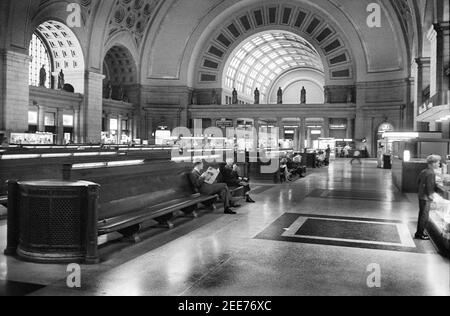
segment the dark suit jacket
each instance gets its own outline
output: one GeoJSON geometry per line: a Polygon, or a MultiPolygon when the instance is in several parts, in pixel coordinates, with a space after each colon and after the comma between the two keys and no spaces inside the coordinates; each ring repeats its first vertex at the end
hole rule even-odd
{"type": "Polygon", "coordinates": [[[191,182],[195,189],[198,191],[204,184],[205,183],[203,178],[201,178],[201,173],[199,172],[195,169],[193,169],[189,176],[191,182]]]}
{"type": "Polygon", "coordinates": [[[431,168],[427,168],[421,172],[418,178],[419,189],[419,193],[418,193],[420,201],[421,200],[430,201],[430,196],[436,192],[436,177],[434,172],[431,168]]]}
{"type": "Polygon", "coordinates": [[[239,174],[232,169],[231,167],[227,166],[225,166],[221,171],[222,177],[222,181],[230,187],[234,187],[239,186],[241,182],[239,178],[239,174]]]}

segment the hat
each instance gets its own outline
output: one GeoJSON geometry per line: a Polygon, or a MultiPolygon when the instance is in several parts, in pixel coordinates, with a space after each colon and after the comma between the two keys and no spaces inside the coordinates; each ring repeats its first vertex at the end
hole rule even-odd
{"type": "Polygon", "coordinates": [[[429,164],[433,164],[441,161],[442,160],[441,156],[435,155],[430,155],[427,159],[427,163],[429,164]]]}

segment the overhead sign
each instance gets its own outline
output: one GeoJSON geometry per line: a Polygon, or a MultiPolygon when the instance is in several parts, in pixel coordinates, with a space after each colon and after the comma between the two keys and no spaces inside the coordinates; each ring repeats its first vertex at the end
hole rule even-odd
{"type": "Polygon", "coordinates": [[[216,127],[221,128],[230,128],[234,127],[234,125],[233,120],[221,119],[223,120],[217,120],[216,123],[216,127]]]}

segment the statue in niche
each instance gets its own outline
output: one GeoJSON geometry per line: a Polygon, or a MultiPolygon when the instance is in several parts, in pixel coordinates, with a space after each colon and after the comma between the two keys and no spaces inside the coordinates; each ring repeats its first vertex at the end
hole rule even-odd
{"type": "Polygon", "coordinates": [[[62,69],[61,69],[58,75],[58,88],[59,90],[63,90],[64,89],[65,81],[65,76],[62,69]]]}
{"type": "Polygon", "coordinates": [[[347,103],[352,103],[353,101],[353,89],[351,88],[349,88],[347,94],[347,103]]]}
{"type": "Polygon", "coordinates": [[[198,103],[198,96],[197,92],[193,92],[192,95],[191,100],[191,104],[193,105],[197,105],[198,103]]]}
{"type": "Polygon", "coordinates": [[[45,67],[45,65],[42,65],[42,68],[40,70],[39,83],[39,87],[45,87],[45,86],[47,79],[47,73],[45,67]]]}
{"type": "Polygon", "coordinates": [[[301,92],[301,104],[306,104],[307,96],[307,92],[304,86],[303,85],[301,92]]]}
{"type": "Polygon", "coordinates": [[[211,100],[211,104],[213,105],[217,105],[218,103],[218,98],[217,93],[215,89],[212,90],[211,100]]]}
{"type": "Polygon", "coordinates": [[[281,87],[280,87],[277,93],[277,104],[283,104],[283,91],[281,87]]]}
{"type": "Polygon", "coordinates": [[[257,87],[256,90],[254,92],[254,104],[260,104],[260,93],[257,87]]]}
{"type": "Polygon", "coordinates": [[[238,93],[236,89],[234,87],[232,94],[232,104],[234,105],[238,104],[238,93]]]}
{"type": "Polygon", "coordinates": [[[327,88],[325,88],[324,95],[325,103],[331,103],[330,100],[331,102],[330,97],[330,90],[327,88]]]}
{"type": "Polygon", "coordinates": [[[120,84],[118,94],[118,99],[119,101],[123,101],[124,99],[125,94],[124,92],[124,88],[122,84],[120,84]]]}
{"type": "Polygon", "coordinates": [[[107,92],[106,90],[107,94],[107,98],[111,100],[112,98],[113,89],[112,86],[111,81],[108,81],[108,83],[106,88],[107,92]]]}

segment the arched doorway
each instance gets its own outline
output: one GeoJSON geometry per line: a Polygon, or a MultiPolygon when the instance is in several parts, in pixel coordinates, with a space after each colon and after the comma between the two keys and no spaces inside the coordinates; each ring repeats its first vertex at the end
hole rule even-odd
{"type": "Polygon", "coordinates": [[[377,159],[378,158],[382,158],[382,154],[383,155],[392,151],[392,148],[389,148],[393,145],[386,142],[382,142],[383,138],[383,134],[386,132],[391,132],[395,131],[395,129],[394,125],[386,121],[379,125],[379,126],[377,130],[376,131],[375,140],[376,140],[373,147],[376,146],[377,159]]]}
{"type": "Polygon", "coordinates": [[[137,82],[137,68],[135,60],[130,51],[124,45],[116,45],[109,49],[104,58],[103,65],[103,73],[105,76],[103,87],[103,111],[102,134],[102,140],[104,143],[119,144],[130,144],[136,137],[136,129],[137,123],[134,115],[135,109],[132,101],[136,99],[138,89],[137,82]]]}

